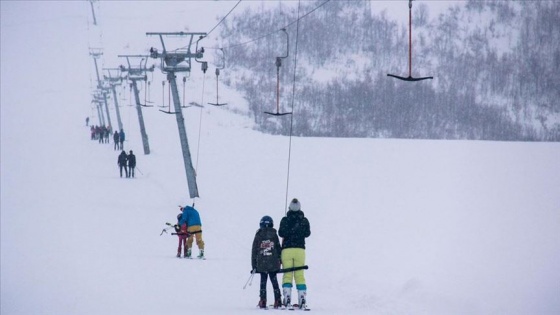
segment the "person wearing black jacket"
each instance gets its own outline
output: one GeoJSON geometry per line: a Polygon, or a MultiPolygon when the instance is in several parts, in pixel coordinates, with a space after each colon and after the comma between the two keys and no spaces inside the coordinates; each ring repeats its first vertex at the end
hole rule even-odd
{"type": "Polygon", "coordinates": [[[282,304],[280,291],[277,276],[280,266],[281,245],[276,231],[273,227],[273,219],[269,216],[264,216],[260,222],[260,229],[257,231],[253,241],[251,261],[253,273],[260,273],[261,277],[260,286],[260,298],[258,306],[263,309],[267,309],[267,279],[270,277],[274,293],[274,309],[280,308],[282,304]]]}
{"type": "Polygon", "coordinates": [[[122,151],[118,157],[118,163],[120,170],[120,177],[122,177],[123,168],[125,170],[125,174],[127,178],[128,177],[127,162],[127,155],[125,151],[123,149],[122,151]]]}
{"type": "MultiPolygon", "coordinates": [[[[286,216],[282,218],[278,232],[279,236],[283,238],[281,258],[283,268],[301,267],[305,265],[305,238],[310,237],[310,225],[308,220],[301,209],[301,204],[295,197],[291,202],[286,216]]],[[[302,309],[306,308],[306,294],[307,288],[304,275],[304,270],[296,270],[298,271],[284,273],[282,284],[284,299],[284,305],[288,308],[291,304],[291,291],[294,278],[298,292],[298,307],[302,309]]]]}
{"type": "Polygon", "coordinates": [[[134,178],[134,171],[136,164],[136,158],[132,150],[130,150],[128,156],[127,155],[128,165],[129,169],[127,177],[131,177],[134,178]]]}

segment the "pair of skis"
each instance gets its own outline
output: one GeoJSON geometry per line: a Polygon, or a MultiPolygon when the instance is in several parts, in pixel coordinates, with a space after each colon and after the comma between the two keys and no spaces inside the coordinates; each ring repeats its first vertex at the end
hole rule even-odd
{"type": "Polygon", "coordinates": [[[301,308],[300,309],[298,304],[293,304],[287,307],[285,306],[283,306],[279,308],[275,309],[273,305],[269,305],[271,306],[265,308],[261,308],[261,310],[267,310],[271,309],[276,310],[288,310],[293,311],[297,310],[302,311],[310,311],[311,309],[306,306],[305,306],[301,308]]]}

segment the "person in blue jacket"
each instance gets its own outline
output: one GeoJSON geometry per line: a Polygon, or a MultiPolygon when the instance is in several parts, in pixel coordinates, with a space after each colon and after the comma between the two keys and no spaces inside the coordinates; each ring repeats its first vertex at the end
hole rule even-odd
{"type": "Polygon", "coordinates": [[[125,133],[123,129],[120,129],[119,136],[120,149],[122,150],[124,149],[125,133]]]}
{"type": "Polygon", "coordinates": [[[198,211],[193,207],[189,206],[179,207],[182,212],[181,218],[179,220],[179,225],[187,224],[187,231],[189,234],[187,241],[188,250],[187,251],[187,258],[191,258],[191,251],[193,242],[196,237],[196,243],[199,250],[199,255],[196,257],[202,259],[204,258],[204,252],[205,244],[202,237],[202,226],[200,216],[198,211]]]}

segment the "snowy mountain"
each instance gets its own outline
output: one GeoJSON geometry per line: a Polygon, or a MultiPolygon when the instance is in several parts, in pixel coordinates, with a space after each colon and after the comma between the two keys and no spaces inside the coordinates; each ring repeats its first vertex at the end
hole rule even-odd
{"type": "MultiPolygon", "coordinates": [[[[121,112],[128,137],[124,149],[135,151],[138,162],[136,179],[119,178],[114,146],[91,141],[84,119],[90,114],[92,58],[88,55],[88,2],[1,2],[1,65],[0,275],[1,314],[255,314],[258,297],[257,279],[243,291],[249,277],[251,244],[261,216],[270,215],[277,225],[286,211],[286,199],[298,197],[311,224],[311,236],[307,242],[307,278],[309,307],[322,314],[554,314],[559,313],[560,253],[560,183],[560,144],[540,142],[501,142],[289,137],[257,132],[253,118],[236,113],[248,111],[249,104],[238,91],[223,87],[223,100],[231,105],[221,108],[209,106],[183,109],[201,198],[189,200],[175,117],[159,112],[157,107],[142,109],[152,152],[144,156],[136,109],[129,106],[129,88],[121,90],[121,112]],[[177,237],[160,233],[178,214],[177,206],[194,203],[201,212],[207,257],[205,261],[176,259],[177,237]],[[290,149],[290,164],[288,181],[288,153],[290,149]]],[[[122,35],[137,29],[137,38],[126,38],[130,48],[154,45],[143,33],[159,29],[149,14],[169,10],[160,4],[137,2],[138,7],[122,26],[122,35]]],[[[212,76],[193,71],[185,86],[185,102],[207,103],[215,99],[212,76]]],[[[169,2],[177,15],[198,14],[195,2],[169,2]]],[[[127,41],[103,31],[103,47],[115,47],[127,41]]],[[[108,12],[98,18],[108,27],[117,23],[108,12]]],[[[150,98],[166,101],[155,87],[150,98]]],[[[226,15],[234,3],[228,2],[219,14],[226,15]]],[[[165,75],[155,72],[153,82],[163,81],[165,75]]],[[[210,29],[217,21],[205,21],[204,30],[210,29]]],[[[160,29],[172,30],[175,25],[160,24],[160,29]]],[[[122,17],[123,10],[109,11],[122,17]]],[[[115,5],[104,1],[100,7],[115,5]]]]}
{"type": "Polygon", "coordinates": [[[280,6],[266,10],[247,10],[226,21],[227,26],[222,28],[223,46],[231,61],[230,84],[245,93],[259,129],[269,133],[289,134],[290,122],[279,125],[268,122],[263,112],[271,107],[275,100],[275,57],[283,55],[286,48],[290,50],[289,58],[284,60],[281,71],[282,106],[288,109],[292,107],[300,113],[295,120],[298,134],[308,136],[433,139],[456,139],[522,141],[558,141],[560,122],[557,85],[560,66],[560,30],[559,1],[458,1],[439,14],[433,14],[437,1],[415,2],[412,8],[412,28],[411,77],[434,76],[433,80],[412,83],[389,78],[387,74],[408,77],[409,47],[408,9],[405,1],[401,2],[405,19],[396,20],[376,1],[314,1],[304,3],[300,11],[280,6]],[[280,29],[284,25],[289,36],[289,47],[280,29]],[[295,24],[298,16],[305,16],[295,24]]]}

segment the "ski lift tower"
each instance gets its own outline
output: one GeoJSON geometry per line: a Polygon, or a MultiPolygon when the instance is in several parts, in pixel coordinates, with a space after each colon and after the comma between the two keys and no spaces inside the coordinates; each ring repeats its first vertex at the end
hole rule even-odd
{"type": "MultiPolygon", "coordinates": [[[[95,64],[97,80],[98,84],[97,86],[101,91],[104,87],[103,86],[103,82],[100,77],[98,68],[97,59],[103,54],[101,50],[101,49],[90,48],[90,54],[93,58],[95,64]]],[[[109,111],[106,95],[106,93],[102,93],[104,98],[103,103],[105,106],[106,113],[108,125],[112,127],[109,111]]]]}
{"type": "Polygon", "coordinates": [[[148,68],[146,67],[147,61],[149,56],[143,55],[119,55],[118,57],[126,58],[128,67],[121,65],[120,69],[123,73],[127,73],[127,77],[131,82],[132,87],[134,91],[137,111],[143,144],[144,154],[146,155],[150,154],[150,148],[143,117],[142,108],[145,104],[141,104],[139,94],[138,86],[136,81],[147,81],[147,77],[146,72],[154,70],[155,66],[148,68]],[[133,66],[130,59],[136,59],[141,58],[137,66],[133,66]]]}
{"type": "Polygon", "coordinates": [[[103,112],[103,105],[106,98],[105,95],[104,91],[100,89],[99,89],[95,91],[93,95],[94,101],[97,104],[98,112],[100,118],[99,120],[100,126],[105,126],[105,120],[103,112]]]}
{"type": "Polygon", "coordinates": [[[100,126],[104,124],[104,121],[102,121],[102,112],[100,108],[100,104],[95,97],[94,97],[91,102],[91,104],[95,104],[95,107],[97,111],[98,117],[98,123],[100,126]]]}
{"type": "Polygon", "coordinates": [[[112,92],[115,105],[115,108],[117,116],[118,126],[119,130],[122,130],[123,128],[119,105],[118,103],[118,99],[116,91],[116,86],[122,85],[122,77],[120,76],[121,68],[104,68],[108,75],[104,75],[104,81],[108,83],[112,92]]]}
{"type": "Polygon", "coordinates": [[[203,48],[193,53],[191,51],[194,36],[206,36],[206,33],[174,32],[147,32],[146,36],[159,36],[162,46],[162,52],[158,52],[153,46],[150,50],[150,56],[155,59],[160,59],[162,72],[167,74],[167,78],[171,88],[173,99],[176,118],[182,150],[184,163],[190,198],[199,197],[195,171],[193,166],[187,138],[186,132],[176,80],[176,72],[191,72],[191,59],[194,58],[198,59],[203,57],[203,48]],[[177,37],[186,39],[187,45],[171,51],[167,50],[164,41],[164,37],[177,37]]]}

